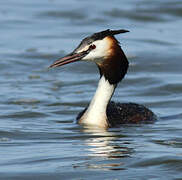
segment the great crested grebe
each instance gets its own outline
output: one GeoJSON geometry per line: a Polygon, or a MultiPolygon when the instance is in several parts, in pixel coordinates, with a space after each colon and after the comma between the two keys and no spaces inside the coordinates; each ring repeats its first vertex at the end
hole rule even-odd
{"type": "Polygon", "coordinates": [[[122,30],[110,30],[109,29],[94,34],[82,40],[78,47],[71,53],[54,62],[49,68],[56,67],[81,60],[84,61],[92,61],[96,63],[98,67],[100,74],[100,80],[95,94],[88,107],[78,114],[77,121],[79,124],[83,124],[90,125],[98,127],[107,128],[129,123],[152,122],[156,120],[156,117],[154,113],[142,105],[137,104],[133,103],[115,103],[110,100],[118,83],[122,80],[127,72],[128,66],[129,64],[127,59],[117,40],[117,39],[113,36],[117,34],[129,32],[129,31],[121,29],[122,30]]]}

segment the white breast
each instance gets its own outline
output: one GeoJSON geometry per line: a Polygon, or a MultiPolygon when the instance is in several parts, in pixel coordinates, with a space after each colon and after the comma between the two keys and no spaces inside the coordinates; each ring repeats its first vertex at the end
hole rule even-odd
{"type": "Polygon", "coordinates": [[[90,103],[88,108],[81,118],[80,117],[79,123],[83,124],[87,124],[96,126],[101,127],[108,127],[107,120],[106,110],[107,106],[111,98],[115,88],[115,86],[110,84],[105,78],[103,75],[99,82],[98,87],[94,96],[91,102],[90,103]]]}

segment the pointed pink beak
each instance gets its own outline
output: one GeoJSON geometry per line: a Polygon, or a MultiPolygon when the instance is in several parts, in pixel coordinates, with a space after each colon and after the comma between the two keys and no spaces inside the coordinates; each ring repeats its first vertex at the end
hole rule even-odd
{"type": "Polygon", "coordinates": [[[51,65],[48,67],[52,68],[60,66],[74,62],[81,60],[82,58],[86,56],[89,52],[87,51],[82,51],[84,52],[76,53],[72,53],[65,56],[57,60],[51,65]]]}

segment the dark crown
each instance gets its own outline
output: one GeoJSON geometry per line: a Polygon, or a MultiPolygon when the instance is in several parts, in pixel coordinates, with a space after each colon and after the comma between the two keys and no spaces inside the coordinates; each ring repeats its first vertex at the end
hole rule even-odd
{"type": "Polygon", "coordinates": [[[107,30],[99,32],[93,34],[90,38],[94,40],[100,40],[106,37],[107,36],[112,36],[117,34],[129,32],[130,31],[122,29],[120,30],[113,30],[107,29],[107,30]]]}
{"type": "Polygon", "coordinates": [[[108,36],[112,36],[117,34],[129,32],[130,31],[122,29],[118,30],[113,30],[107,29],[107,30],[95,33],[94,34],[83,39],[76,49],[73,51],[75,52],[83,48],[87,45],[89,45],[95,41],[97,40],[101,40],[108,36]]]}

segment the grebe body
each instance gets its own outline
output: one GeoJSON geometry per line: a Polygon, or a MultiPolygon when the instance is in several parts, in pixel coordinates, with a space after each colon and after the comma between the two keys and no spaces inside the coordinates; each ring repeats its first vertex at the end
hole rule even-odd
{"type": "Polygon", "coordinates": [[[150,110],[144,106],[139,104],[131,103],[115,103],[111,101],[112,96],[117,85],[124,77],[127,72],[129,64],[127,59],[117,40],[114,35],[127,32],[129,31],[125,30],[110,30],[108,29],[94,34],[82,40],[78,47],[71,53],[58,60],[53,63],[50,67],[56,67],[81,60],[84,61],[91,61],[95,62],[98,67],[100,74],[100,78],[96,92],[88,107],[80,113],[77,118],[77,122],[80,124],[84,124],[104,128],[113,127],[128,123],[145,123],[152,122],[156,120],[156,115],[150,110]]]}

